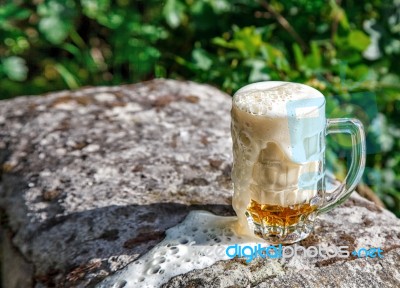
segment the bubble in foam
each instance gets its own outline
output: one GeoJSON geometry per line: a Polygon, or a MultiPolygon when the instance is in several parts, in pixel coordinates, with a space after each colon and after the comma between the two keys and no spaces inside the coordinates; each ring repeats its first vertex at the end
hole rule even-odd
{"type": "Polygon", "coordinates": [[[222,240],[218,237],[214,238],[213,240],[218,243],[222,242],[222,240]]]}
{"type": "Polygon", "coordinates": [[[155,258],[152,262],[152,264],[160,264],[165,262],[166,260],[166,258],[164,257],[159,257],[155,258]]]}
{"type": "Polygon", "coordinates": [[[179,248],[175,246],[171,247],[169,251],[170,251],[170,254],[173,254],[171,255],[176,254],[179,252],[179,248]]]}
{"type": "Polygon", "coordinates": [[[133,262],[113,275],[103,280],[98,286],[102,288],[114,287],[123,288],[138,287],[140,281],[140,287],[158,287],[176,275],[183,274],[195,269],[202,269],[211,265],[220,260],[228,260],[229,258],[225,252],[227,247],[233,244],[254,245],[260,240],[258,238],[248,237],[244,239],[233,232],[238,217],[227,217],[217,216],[205,211],[191,211],[184,221],[176,226],[171,228],[166,231],[166,238],[146,254],[142,256],[141,260],[133,262]],[[189,239],[181,235],[190,235],[192,232],[194,236],[189,239]],[[125,283],[124,286],[113,286],[119,283],[125,283]],[[198,227],[197,231],[193,231],[193,227],[198,227]],[[213,238],[209,238],[207,234],[212,234],[213,238]],[[225,235],[230,235],[229,240],[225,235]],[[214,244],[218,241],[218,246],[214,244]]]}
{"type": "Polygon", "coordinates": [[[233,229],[225,228],[223,232],[224,232],[224,235],[229,236],[233,236],[234,234],[232,230],[233,229]]]}
{"type": "Polygon", "coordinates": [[[179,240],[180,244],[185,244],[189,243],[189,240],[185,238],[179,240]]]}
{"type": "Polygon", "coordinates": [[[159,265],[155,265],[151,267],[147,270],[147,274],[154,274],[158,273],[161,268],[161,266],[159,265]]]}
{"type": "MultiPolygon", "coordinates": [[[[119,281],[115,283],[114,284],[111,288],[124,288],[127,283],[126,281],[122,280],[120,281],[119,281]]],[[[142,278],[144,279],[143,276],[142,278]]]]}

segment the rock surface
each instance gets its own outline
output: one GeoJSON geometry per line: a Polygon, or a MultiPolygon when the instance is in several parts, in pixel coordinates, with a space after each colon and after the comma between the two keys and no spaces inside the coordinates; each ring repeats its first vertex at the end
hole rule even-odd
{"type": "MultiPolygon", "coordinates": [[[[230,97],[209,86],[169,80],[155,80],[150,82],[129,86],[88,88],[76,91],[64,91],[40,97],[24,97],[0,102],[0,152],[1,174],[0,197],[3,249],[8,253],[2,253],[3,287],[20,287],[21,283],[32,283],[36,287],[91,287],[148,251],[165,236],[165,230],[181,222],[191,210],[207,210],[220,215],[232,215],[231,200],[232,193],[230,175],[231,166],[230,97]],[[10,259],[17,259],[14,264],[6,265],[10,259]]],[[[239,259],[219,262],[208,268],[177,276],[166,283],[164,287],[247,287],[379,287],[400,287],[400,221],[392,214],[355,194],[346,203],[321,217],[315,232],[299,245],[308,246],[323,243],[348,246],[352,249],[364,247],[381,247],[384,251],[384,259],[357,259],[353,256],[346,259],[294,258],[283,260],[255,260],[248,264],[239,259]]]]}

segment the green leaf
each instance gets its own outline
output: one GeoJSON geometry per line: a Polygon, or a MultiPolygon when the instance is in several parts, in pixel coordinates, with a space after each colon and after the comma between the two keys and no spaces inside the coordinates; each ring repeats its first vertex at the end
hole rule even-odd
{"type": "Polygon", "coordinates": [[[19,31],[22,29],[20,29],[17,24],[16,26],[13,20],[22,20],[28,18],[31,14],[29,10],[25,9],[22,8],[12,3],[11,3],[4,5],[0,5],[0,29],[7,31],[19,31]]]}
{"type": "Polygon", "coordinates": [[[75,89],[79,87],[80,86],[79,83],[78,79],[74,76],[74,74],[69,71],[65,66],[59,63],[54,66],[54,67],[58,72],[66,83],[69,88],[71,89],[75,89]]]}
{"type": "Polygon", "coordinates": [[[61,48],[67,51],[73,55],[74,55],[74,57],[78,58],[82,57],[82,52],[79,48],[74,45],[70,43],[65,43],[61,45],[61,48]]]}
{"type": "Polygon", "coordinates": [[[161,65],[157,64],[155,64],[154,71],[155,77],[158,78],[165,78],[167,77],[167,73],[166,68],[161,65]]]}
{"type": "Polygon", "coordinates": [[[9,18],[16,19],[20,20],[28,18],[30,14],[29,10],[20,7],[13,3],[11,3],[4,5],[0,6],[0,20],[3,21],[9,18]]]}
{"type": "Polygon", "coordinates": [[[261,47],[263,43],[261,35],[256,30],[254,26],[246,27],[240,29],[236,29],[234,33],[234,38],[232,42],[234,43],[237,49],[244,57],[249,58],[254,58],[261,47]]]}
{"type": "Polygon", "coordinates": [[[235,48],[235,45],[231,43],[220,37],[216,37],[212,39],[212,43],[218,46],[226,48],[235,48]]]}
{"type": "Polygon", "coordinates": [[[294,54],[297,67],[301,69],[301,68],[304,64],[305,60],[304,59],[304,55],[302,51],[301,50],[300,46],[296,43],[294,43],[292,47],[293,47],[294,54]]]}
{"type": "Polygon", "coordinates": [[[81,0],[81,6],[82,4],[84,14],[91,18],[97,19],[95,18],[99,15],[104,15],[104,13],[109,12],[110,12],[110,0],[81,0]]]}
{"type": "Polygon", "coordinates": [[[362,65],[357,65],[352,71],[353,74],[356,79],[362,81],[362,80],[366,80],[370,71],[370,68],[366,65],[360,64],[362,65]]]}
{"type": "Polygon", "coordinates": [[[22,81],[26,80],[28,71],[28,67],[26,66],[26,62],[23,58],[15,56],[11,56],[2,60],[2,64],[4,73],[8,76],[9,79],[16,81],[22,81]]]}
{"type": "Polygon", "coordinates": [[[184,14],[185,7],[184,6],[179,0],[167,0],[163,10],[163,14],[165,18],[166,21],[171,28],[177,28],[180,24],[183,18],[184,14]]]}
{"type": "Polygon", "coordinates": [[[271,80],[270,76],[267,72],[267,67],[265,61],[263,61],[258,59],[255,59],[251,60],[245,61],[245,65],[251,67],[251,71],[249,77],[249,82],[254,82],[271,80]]]}
{"type": "Polygon", "coordinates": [[[317,44],[315,41],[312,41],[311,44],[311,51],[310,60],[310,64],[309,66],[313,68],[319,68],[321,65],[321,53],[317,44]]]}
{"type": "Polygon", "coordinates": [[[227,0],[217,0],[215,1],[210,1],[210,5],[212,6],[214,11],[219,14],[229,12],[230,9],[231,11],[231,1],[227,0]]]}
{"type": "Polygon", "coordinates": [[[369,45],[370,43],[370,39],[363,31],[359,30],[354,30],[350,32],[348,36],[348,42],[350,46],[360,51],[364,51],[369,45]]]}
{"type": "Polygon", "coordinates": [[[331,17],[333,21],[339,21],[340,24],[343,29],[348,30],[350,27],[345,10],[337,4],[335,0],[330,0],[330,2],[329,4],[331,9],[331,13],[330,17],[331,17]]]}
{"type": "Polygon", "coordinates": [[[108,13],[105,15],[100,15],[100,16],[96,18],[99,23],[111,29],[115,29],[119,27],[123,24],[124,20],[124,17],[118,13],[108,13]]]}
{"type": "Polygon", "coordinates": [[[398,75],[391,73],[387,73],[389,74],[384,75],[381,80],[381,84],[390,85],[399,85],[400,83],[400,77],[398,75]]]}
{"type": "Polygon", "coordinates": [[[312,41],[310,47],[311,45],[311,54],[309,54],[306,58],[306,68],[316,69],[321,68],[322,60],[321,53],[318,44],[314,41],[312,41]]]}
{"type": "Polygon", "coordinates": [[[193,60],[194,58],[195,63],[199,69],[207,71],[212,65],[212,61],[205,50],[200,48],[197,48],[193,50],[192,54],[193,60]]]}
{"type": "Polygon", "coordinates": [[[73,20],[76,14],[75,6],[75,2],[71,0],[49,0],[42,3],[37,6],[37,11],[40,17],[41,15],[38,26],[39,30],[44,36],[47,40],[53,44],[59,44],[63,42],[68,35],[70,31],[73,27],[73,20]]]}
{"type": "Polygon", "coordinates": [[[46,17],[41,19],[39,23],[39,28],[40,32],[42,32],[47,40],[53,44],[61,44],[68,35],[69,29],[69,25],[68,25],[59,18],[55,16],[49,16],[51,17],[46,17]]]}

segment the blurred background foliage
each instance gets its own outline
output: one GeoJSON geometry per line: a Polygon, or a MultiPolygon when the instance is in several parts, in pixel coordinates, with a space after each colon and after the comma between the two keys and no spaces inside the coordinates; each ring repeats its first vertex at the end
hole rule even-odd
{"type": "MultiPolygon", "coordinates": [[[[329,117],[357,117],[363,121],[368,133],[368,156],[364,182],[371,187],[388,208],[400,216],[400,130],[398,126],[400,118],[400,0],[343,1],[337,0],[284,0],[278,1],[234,0],[135,0],[41,0],[25,1],[1,1],[0,12],[0,99],[63,89],[73,89],[87,85],[111,85],[143,81],[158,77],[185,79],[212,84],[231,94],[250,82],[265,80],[281,80],[305,83],[319,89],[327,98],[327,113],[329,117]]],[[[349,138],[329,136],[328,164],[342,179],[345,174],[345,163],[349,158],[349,138]]]]}

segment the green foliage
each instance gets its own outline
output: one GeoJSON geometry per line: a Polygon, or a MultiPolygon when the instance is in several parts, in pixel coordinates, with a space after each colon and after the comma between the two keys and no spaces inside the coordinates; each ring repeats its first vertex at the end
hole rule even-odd
{"type": "Polygon", "coordinates": [[[15,56],[11,56],[2,60],[2,69],[4,73],[10,80],[17,81],[23,81],[26,79],[27,75],[27,69],[25,60],[23,58],[15,56]]]}
{"type": "MultiPolygon", "coordinates": [[[[72,89],[85,85],[108,85],[141,81],[157,77],[186,79],[213,84],[232,94],[240,87],[251,82],[266,80],[280,80],[304,83],[319,89],[327,98],[327,112],[329,117],[356,117],[362,120],[368,133],[368,145],[369,153],[364,181],[372,187],[390,209],[400,215],[400,131],[398,127],[400,106],[400,66],[398,62],[400,51],[400,2],[375,0],[366,2],[351,0],[344,1],[308,0],[265,1],[237,0],[116,0],[65,0],[10,1],[0,6],[0,85],[2,98],[68,88],[72,89]]],[[[349,154],[349,139],[343,136],[331,136],[326,161],[342,177],[346,174],[345,162],[349,154]]]]}
{"type": "Polygon", "coordinates": [[[159,1],[147,1],[146,6],[141,1],[77,0],[45,0],[40,1],[9,1],[0,7],[0,39],[3,44],[0,49],[0,86],[2,90],[1,99],[27,93],[32,94],[65,88],[72,89],[85,85],[117,84],[152,78],[154,74],[154,67],[161,56],[160,49],[154,44],[168,36],[163,16],[161,14],[162,6],[159,1]],[[17,82],[25,81],[23,85],[17,82]]]}
{"type": "Polygon", "coordinates": [[[73,28],[73,21],[76,13],[75,10],[75,5],[74,1],[70,0],[65,1],[57,0],[52,1],[48,1],[38,4],[37,9],[37,13],[40,18],[38,23],[38,27],[39,31],[43,34],[44,38],[54,45],[61,44],[68,36],[70,32],[73,28]]]}

